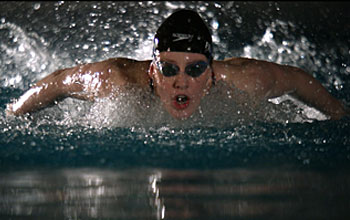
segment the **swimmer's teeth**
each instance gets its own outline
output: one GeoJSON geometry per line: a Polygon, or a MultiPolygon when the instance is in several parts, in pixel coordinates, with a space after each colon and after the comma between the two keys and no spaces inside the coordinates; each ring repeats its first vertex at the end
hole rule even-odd
{"type": "Polygon", "coordinates": [[[188,99],[187,96],[180,96],[182,95],[176,97],[178,98],[176,99],[178,103],[185,103],[187,100],[188,99]]]}

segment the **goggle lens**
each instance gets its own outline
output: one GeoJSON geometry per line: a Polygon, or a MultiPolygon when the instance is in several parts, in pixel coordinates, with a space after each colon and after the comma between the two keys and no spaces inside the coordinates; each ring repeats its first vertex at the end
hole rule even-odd
{"type": "MultiPolygon", "coordinates": [[[[185,73],[192,77],[198,77],[207,69],[208,65],[208,63],[204,61],[199,61],[194,63],[193,63],[186,66],[185,69],[185,73]]],[[[158,63],[157,61],[157,66],[160,71],[164,76],[169,77],[177,75],[180,69],[177,65],[163,61],[159,61],[158,63]]]]}

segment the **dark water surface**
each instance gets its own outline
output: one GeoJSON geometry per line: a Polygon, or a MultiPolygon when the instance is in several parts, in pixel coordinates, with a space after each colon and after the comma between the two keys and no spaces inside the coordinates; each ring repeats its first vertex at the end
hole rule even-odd
{"type": "Polygon", "coordinates": [[[234,56],[251,57],[301,67],[318,79],[332,94],[349,106],[350,96],[350,60],[349,3],[339,2],[113,2],[0,2],[0,13],[0,216],[1,220],[22,219],[231,219],[350,219],[350,120],[329,121],[309,107],[302,109],[303,114],[293,112],[292,107],[303,108],[300,104],[287,101],[272,106],[269,120],[242,120],[237,109],[224,107],[231,104],[228,99],[216,100],[214,95],[207,99],[209,104],[202,106],[201,111],[187,122],[177,122],[170,119],[161,110],[151,107],[143,109],[148,103],[125,95],[115,103],[102,100],[97,105],[69,99],[27,118],[7,117],[4,112],[7,103],[23,94],[32,83],[59,68],[71,67],[79,63],[100,61],[112,57],[128,57],[142,60],[151,58],[153,33],[165,17],[178,8],[185,7],[197,9],[213,30],[216,60],[234,56]],[[210,114],[211,104],[217,110],[215,116],[210,114]],[[284,111],[271,111],[279,106],[284,111]],[[236,116],[228,115],[231,110],[236,116]]]}

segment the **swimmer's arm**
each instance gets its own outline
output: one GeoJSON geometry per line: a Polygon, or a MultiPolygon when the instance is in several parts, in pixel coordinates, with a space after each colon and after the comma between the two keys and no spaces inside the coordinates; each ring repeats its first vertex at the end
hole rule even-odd
{"type": "Polygon", "coordinates": [[[16,101],[12,103],[7,105],[6,114],[11,115],[19,116],[27,113],[31,113],[54,104],[55,102],[63,99],[67,97],[71,94],[82,90],[81,86],[67,83],[67,76],[72,75],[74,68],[64,69],[58,70],[52,73],[36,83],[16,101]]]}
{"type": "Polygon", "coordinates": [[[270,69],[274,79],[273,84],[269,92],[268,97],[269,98],[277,97],[288,93],[294,96],[305,103],[317,109],[327,115],[332,119],[339,119],[346,115],[350,113],[346,111],[344,105],[340,101],[333,97],[319,81],[306,72],[299,68],[290,66],[286,66],[275,64],[270,64],[271,68],[270,69]]]}
{"type": "Polygon", "coordinates": [[[98,97],[106,97],[111,95],[116,96],[117,92],[113,88],[121,87],[130,82],[144,85],[148,85],[148,78],[145,77],[150,61],[145,61],[141,62],[124,58],[113,58],[99,62],[80,65],[73,68],[58,70],[52,73],[38,82],[15,102],[7,105],[6,114],[9,115],[16,115],[16,116],[34,112],[53,104],[58,101],[68,97],[92,101],[98,97]],[[121,67],[127,74],[122,74],[121,67]]]}

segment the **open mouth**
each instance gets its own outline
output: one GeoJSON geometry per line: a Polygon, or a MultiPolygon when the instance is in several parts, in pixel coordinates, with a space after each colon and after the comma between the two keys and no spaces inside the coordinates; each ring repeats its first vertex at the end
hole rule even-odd
{"type": "Polygon", "coordinates": [[[188,96],[184,95],[177,95],[176,97],[175,95],[174,102],[174,106],[178,109],[182,109],[186,108],[189,104],[189,102],[190,100],[188,96]]]}

